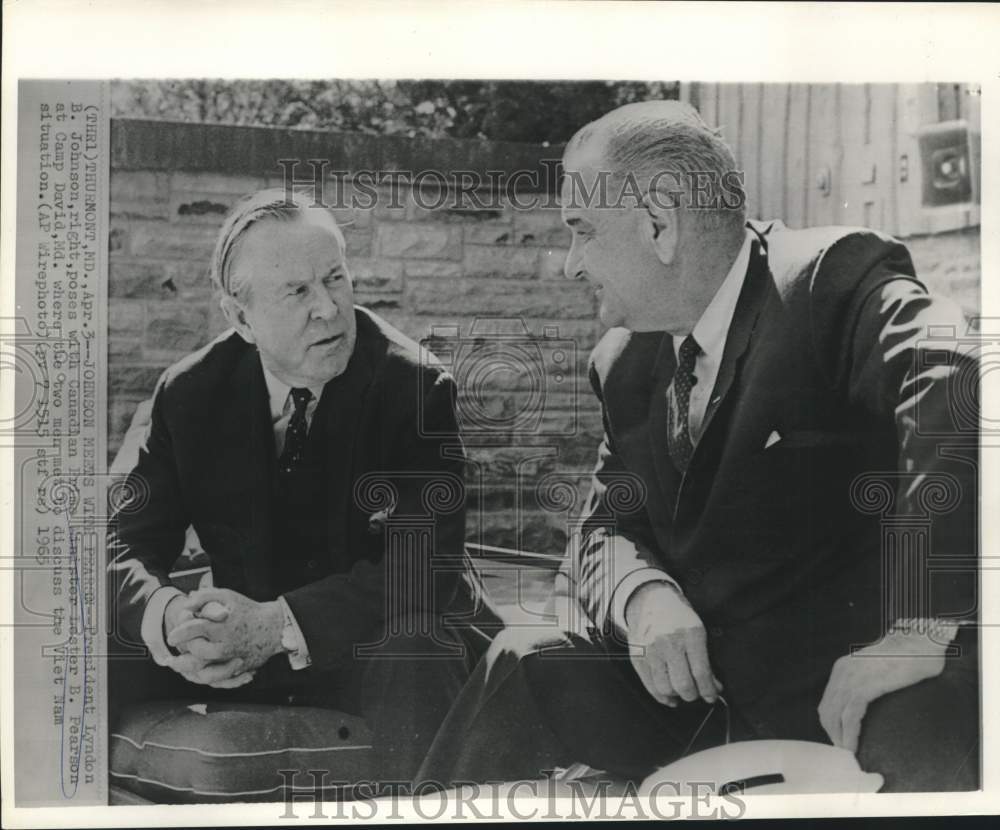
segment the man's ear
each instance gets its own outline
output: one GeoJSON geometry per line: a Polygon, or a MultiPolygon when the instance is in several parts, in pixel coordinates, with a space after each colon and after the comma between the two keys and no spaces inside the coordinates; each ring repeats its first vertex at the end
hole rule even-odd
{"type": "Polygon", "coordinates": [[[251,327],[247,321],[245,311],[242,305],[233,297],[229,295],[224,295],[220,301],[221,308],[225,316],[230,323],[247,343],[254,344],[255,340],[251,327]]]}
{"type": "Polygon", "coordinates": [[[678,211],[667,204],[661,204],[647,193],[643,198],[641,207],[643,227],[645,233],[658,259],[665,265],[672,264],[677,254],[679,238],[678,211]]]}

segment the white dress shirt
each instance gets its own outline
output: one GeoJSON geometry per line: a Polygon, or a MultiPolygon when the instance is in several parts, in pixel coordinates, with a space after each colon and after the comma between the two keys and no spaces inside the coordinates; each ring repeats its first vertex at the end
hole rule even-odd
{"type": "MultiPolygon", "coordinates": [[[[294,412],[294,402],[290,394],[292,387],[279,379],[264,367],[264,376],[269,395],[270,412],[275,441],[276,458],[280,458],[289,422],[294,412]]],[[[308,387],[312,394],[312,398],[307,405],[305,413],[307,428],[310,426],[323,390],[323,385],[316,387],[308,387]]]]}
{"type": "MultiPolygon", "coordinates": [[[[164,614],[169,601],[183,592],[172,586],[163,586],[154,592],[147,603],[141,626],[141,634],[155,662],[165,666],[173,657],[164,640],[164,614]]],[[[290,393],[292,387],[275,376],[268,369],[262,368],[269,397],[269,408],[275,444],[276,458],[280,458],[289,422],[294,412],[294,402],[290,393]]],[[[311,664],[308,646],[293,613],[284,598],[279,595],[278,600],[281,606],[285,622],[285,641],[290,647],[288,658],[292,669],[303,669],[311,664]]],[[[306,407],[305,415],[307,428],[310,426],[323,390],[321,385],[316,387],[308,387],[312,393],[312,398],[306,407]]]]}
{"type": "MultiPolygon", "coordinates": [[[[696,361],[694,371],[698,381],[692,388],[689,400],[688,426],[692,444],[696,446],[704,425],[704,419],[718,375],[728,334],[748,268],[754,234],[746,229],[742,246],[721,285],[691,332],[701,349],[696,361]]],[[[644,567],[627,574],[616,586],[610,604],[611,620],[623,631],[627,630],[625,611],[628,601],[639,588],[651,582],[668,582],[680,592],[680,586],[663,570],[653,567],[644,567]]],[[[622,546],[632,546],[633,551],[624,551],[627,555],[635,551],[632,541],[610,532],[605,544],[613,544],[622,552],[622,546]]],[[[679,349],[686,335],[677,335],[673,337],[675,356],[679,358],[679,349]]]]}
{"type": "MultiPolygon", "coordinates": [[[[748,267],[754,234],[747,229],[743,244],[726,277],[693,329],[691,333],[701,350],[695,361],[694,373],[697,380],[690,393],[688,418],[689,432],[692,444],[696,445],[701,433],[704,419],[718,375],[727,338],[748,267]]],[[[679,349],[686,336],[676,334],[673,338],[675,356],[679,358],[679,349]]]]}

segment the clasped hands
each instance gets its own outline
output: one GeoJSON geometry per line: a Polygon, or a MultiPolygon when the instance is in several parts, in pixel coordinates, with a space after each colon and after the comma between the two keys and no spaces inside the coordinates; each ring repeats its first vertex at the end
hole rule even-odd
{"type": "Polygon", "coordinates": [[[235,688],[252,681],[255,671],[272,656],[282,651],[281,638],[284,621],[282,610],[278,602],[257,602],[235,591],[217,588],[205,588],[172,598],[164,611],[164,626],[167,644],[181,653],[166,664],[190,682],[221,688],[235,688]]]}

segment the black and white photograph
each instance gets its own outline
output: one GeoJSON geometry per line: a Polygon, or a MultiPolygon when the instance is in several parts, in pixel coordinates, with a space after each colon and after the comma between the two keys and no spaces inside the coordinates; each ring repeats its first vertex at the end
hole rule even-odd
{"type": "Polygon", "coordinates": [[[390,72],[132,72],[18,77],[5,112],[5,256],[0,356],[12,531],[6,545],[5,807],[69,826],[69,807],[104,807],[139,824],[205,823],[195,807],[245,811],[248,823],[337,820],[738,818],[786,814],[956,813],[990,794],[991,657],[989,440],[997,314],[982,263],[997,261],[988,232],[991,87],[983,73],[837,74],[823,79],[750,65],[720,81],[702,62],[692,71],[532,71],[412,71],[404,60],[390,72]]]}

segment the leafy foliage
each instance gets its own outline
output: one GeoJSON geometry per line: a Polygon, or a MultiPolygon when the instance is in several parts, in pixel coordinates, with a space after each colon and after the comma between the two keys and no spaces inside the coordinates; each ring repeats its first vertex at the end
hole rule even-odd
{"type": "Polygon", "coordinates": [[[679,86],[677,82],[413,80],[200,80],[126,80],[112,84],[113,115],[118,116],[248,125],[257,125],[432,137],[473,138],[541,143],[564,143],[580,126],[623,103],[656,98],[677,98],[679,86]]]}

